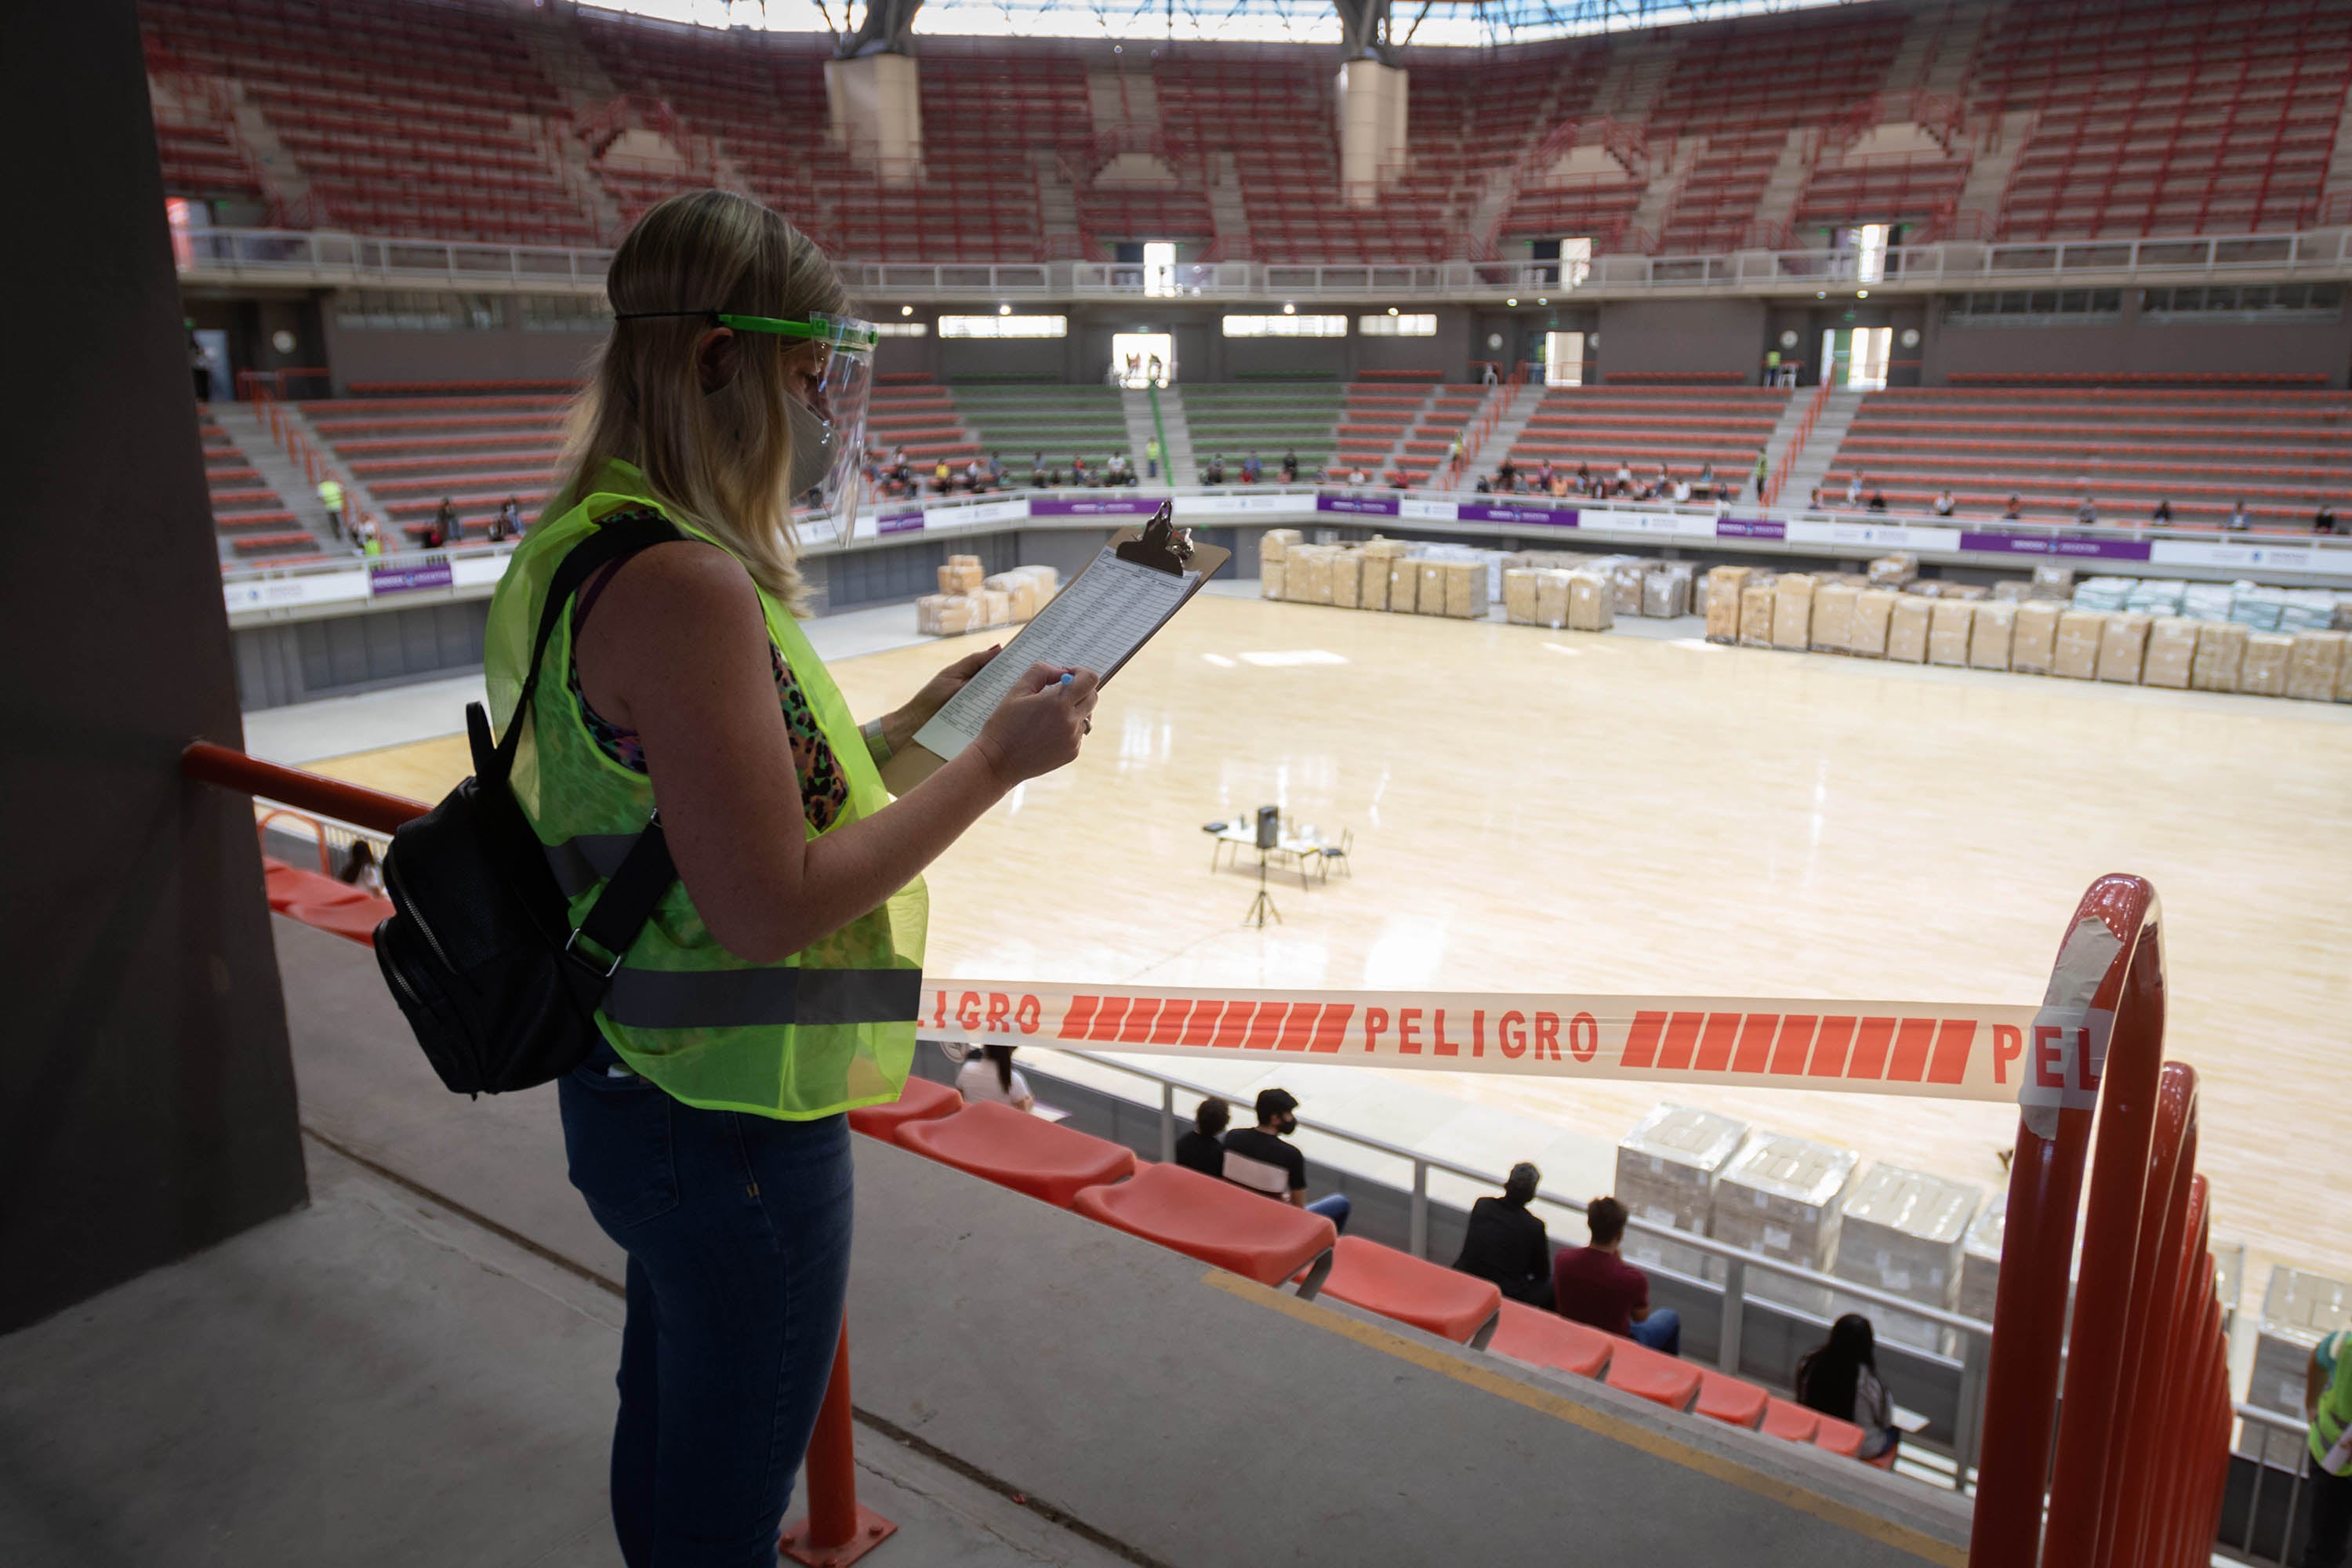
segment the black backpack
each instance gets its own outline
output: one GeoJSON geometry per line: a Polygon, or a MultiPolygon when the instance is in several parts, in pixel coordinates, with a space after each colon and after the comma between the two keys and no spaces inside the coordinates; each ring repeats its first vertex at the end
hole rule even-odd
{"type": "Polygon", "coordinates": [[[641,833],[576,931],[545,850],[510,791],[510,770],[552,632],[579,587],[597,568],[649,546],[682,537],[672,523],[652,512],[634,510],[614,515],[572,547],[551,579],[528,671],[509,731],[495,746],[483,706],[470,703],[466,716],[475,772],[432,810],[398,828],[383,865],[394,911],[374,931],[374,952],[388,984],[436,1070],[451,1091],[474,1095],[522,1089],[552,1080],[585,1061],[601,1038],[593,1016],[624,955],[676,875],[657,814],[641,833]]]}

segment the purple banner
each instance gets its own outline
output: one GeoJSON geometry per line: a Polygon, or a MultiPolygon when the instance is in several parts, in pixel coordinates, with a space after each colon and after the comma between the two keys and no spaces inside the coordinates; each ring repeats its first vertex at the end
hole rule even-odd
{"type": "Polygon", "coordinates": [[[1030,515],[1082,517],[1097,516],[1151,516],[1162,502],[1156,499],[1138,497],[1107,497],[1093,499],[1065,499],[1034,496],[1029,502],[1030,515]]]}
{"type": "Polygon", "coordinates": [[[877,512],[877,534],[890,534],[921,530],[924,526],[924,513],[919,507],[877,512]]]}
{"type": "Polygon", "coordinates": [[[1318,492],[1316,510],[1342,514],[1394,517],[1399,516],[1399,500],[1393,497],[1362,496],[1318,492]]]}
{"type": "Polygon", "coordinates": [[[1717,537],[1739,537],[1779,540],[1786,538],[1786,526],[1783,521],[1775,520],[1720,518],[1716,521],[1717,537]]]}
{"type": "Polygon", "coordinates": [[[452,570],[448,562],[444,559],[410,566],[380,566],[370,568],[370,586],[373,595],[424,589],[449,587],[452,583],[452,570]]]}
{"type": "Polygon", "coordinates": [[[2149,561],[2152,549],[2148,542],[2076,535],[2016,534],[1962,531],[1958,547],[1964,551],[2136,561],[2149,561]]]}
{"type": "Polygon", "coordinates": [[[1578,511],[1573,509],[1554,509],[1525,505],[1463,502],[1456,507],[1459,521],[1506,524],[1572,528],[1578,526],[1578,511]]]}

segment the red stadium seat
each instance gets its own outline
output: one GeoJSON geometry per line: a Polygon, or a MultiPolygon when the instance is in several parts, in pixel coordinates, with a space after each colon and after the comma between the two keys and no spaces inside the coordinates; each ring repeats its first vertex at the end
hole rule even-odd
{"type": "Polygon", "coordinates": [[[852,1129],[893,1142],[898,1130],[905,1121],[943,1119],[962,1108],[961,1095],[952,1087],[919,1078],[909,1077],[898,1100],[887,1104],[864,1107],[847,1112],[852,1129]]]}
{"type": "Polygon", "coordinates": [[[1605,1379],[1608,1385],[1678,1411],[1689,1410],[1700,1389],[1702,1372],[1696,1366],[1650,1350],[1627,1339],[1614,1342],[1605,1379]]]}
{"type": "Polygon", "coordinates": [[[1335,1250],[1335,1262],[1323,1289],[1331,1297],[1475,1349],[1485,1349],[1496,1330],[1502,1299],[1496,1285],[1361,1238],[1341,1237],[1335,1250]]]}
{"type": "Polygon", "coordinates": [[[1192,1170],[1171,1164],[1145,1164],[1129,1181],[1080,1191],[1073,1205],[1079,1214],[1265,1285],[1276,1286],[1306,1270],[1297,1294],[1311,1300],[1331,1269],[1336,1233],[1331,1221],[1192,1170]]]}
{"type": "Polygon", "coordinates": [[[1763,1388],[1717,1372],[1701,1370],[1698,1395],[1693,1406],[1695,1413],[1737,1426],[1756,1428],[1764,1418],[1770,1398],[1763,1388]]]}
{"type": "Polygon", "coordinates": [[[319,930],[372,947],[375,927],[394,913],[392,900],[335,882],[343,895],[299,900],[285,911],[289,917],[319,930]]]}
{"type": "Polygon", "coordinates": [[[902,1145],[940,1162],[1064,1208],[1071,1207],[1080,1190],[1129,1177],[1136,1164],[1129,1150],[994,1102],[982,1101],[942,1119],[902,1122],[896,1134],[902,1145]]]}
{"type": "Polygon", "coordinates": [[[1823,1415],[1813,1440],[1816,1446],[1828,1451],[1846,1457],[1858,1457],[1864,1435],[1860,1426],[1823,1415]]]}
{"type": "Polygon", "coordinates": [[[1546,1310],[1507,1300],[1501,1302],[1498,1326],[1487,1347],[1491,1352],[1587,1378],[1601,1377],[1617,1342],[1612,1337],[1546,1310]]]}
{"type": "Polygon", "coordinates": [[[1820,1431],[1821,1418],[1818,1413],[1801,1405],[1775,1397],[1767,1400],[1760,1430],[1769,1436],[1789,1441],[1811,1443],[1820,1431]]]}

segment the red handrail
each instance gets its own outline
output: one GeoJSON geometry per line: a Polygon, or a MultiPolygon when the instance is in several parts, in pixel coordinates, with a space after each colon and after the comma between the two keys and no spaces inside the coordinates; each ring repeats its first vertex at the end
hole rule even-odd
{"type": "Polygon", "coordinates": [[[2162,1062],[2165,1009],[2159,907],[2153,888],[2139,877],[2106,876],[2085,892],[2061,952],[2042,1013],[2019,1059],[2024,1104],[2012,1172],[1983,1428],[1990,1437],[1979,1477],[1970,1556],[1971,1568],[2183,1568],[2208,1561],[2225,1476],[2230,1404],[2207,1233],[2207,1187],[2194,1173],[2198,1100],[2193,1068],[2162,1062]],[[2092,1166],[2082,1260],[2060,1400],[2070,1261],[2086,1162],[2092,1166]]]}
{"type": "Polygon", "coordinates": [[[1784,450],[1779,469],[1768,476],[1767,491],[1758,499],[1764,505],[1775,505],[1796,459],[1803,452],[1814,426],[1833,388],[1832,377],[1834,367],[1834,362],[1825,369],[1823,376],[1789,446],[1784,450]]]}
{"type": "MultiPolygon", "coordinates": [[[[895,1531],[895,1524],[858,1504],[856,1489],[853,1412],[850,1401],[847,1326],[845,1321],[832,1373],[806,1458],[810,1511],[806,1531],[787,1531],[779,1544],[786,1554],[800,1562],[843,1568],[895,1531]]],[[[181,772],[188,780],[211,784],[387,834],[429,809],[424,803],[262,761],[234,749],[196,741],[183,749],[181,772]]]]}

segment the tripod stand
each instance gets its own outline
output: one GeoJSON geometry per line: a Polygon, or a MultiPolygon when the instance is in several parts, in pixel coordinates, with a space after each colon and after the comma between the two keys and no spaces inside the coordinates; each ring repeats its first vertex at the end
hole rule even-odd
{"type": "Polygon", "coordinates": [[[1262,847],[1259,852],[1258,890],[1244,920],[1244,924],[1262,929],[1270,916],[1276,923],[1284,923],[1266,887],[1267,867],[1267,854],[1262,847]]]}

